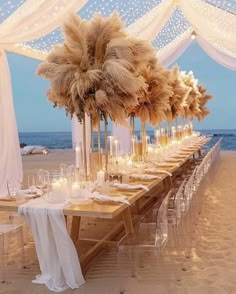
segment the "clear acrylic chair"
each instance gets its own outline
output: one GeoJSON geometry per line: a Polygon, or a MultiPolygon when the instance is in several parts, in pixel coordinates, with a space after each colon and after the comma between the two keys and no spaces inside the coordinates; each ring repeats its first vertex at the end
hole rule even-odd
{"type": "MultiPolygon", "coordinates": [[[[22,225],[2,224],[0,226],[0,261],[1,259],[0,268],[0,282],[3,282],[5,279],[6,267],[8,260],[8,256],[14,252],[14,253],[19,250],[19,255],[20,259],[19,262],[22,269],[25,265],[24,243],[23,233],[23,229],[22,225]],[[15,241],[14,243],[13,236],[15,237],[15,241]]],[[[14,258],[14,262],[16,260],[15,256],[14,258]]]]}
{"type": "Polygon", "coordinates": [[[158,263],[161,268],[161,253],[168,241],[168,226],[167,211],[169,199],[171,192],[169,192],[165,197],[160,206],[154,221],[151,221],[149,217],[147,219],[143,218],[141,222],[137,224],[133,233],[126,234],[118,243],[118,265],[121,267],[123,259],[124,260],[128,261],[129,272],[132,277],[142,276],[142,274],[149,268],[151,272],[154,260],[156,267],[158,263]],[[150,260],[153,262],[150,264],[150,260]]]}

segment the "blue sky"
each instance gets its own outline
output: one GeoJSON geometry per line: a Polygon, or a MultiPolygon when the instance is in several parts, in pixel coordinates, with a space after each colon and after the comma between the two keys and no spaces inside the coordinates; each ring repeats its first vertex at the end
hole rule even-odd
{"type": "MultiPolygon", "coordinates": [[[[8,53],[8,58],[12,77],[12,81],[15,109],[18,128],[20,132],[60,131],[71,131],[71,126],[70,119],[66,116],[63,110],[54,109],[51,103],[47,102],[46,94],[49,84],[47,81],[35,75],[35,70],[40,62],[38,61],[14,54],[8,53]]],[[[236,108],[236,96],[235,92],[236,78],[236,72],[223,67],[210,58],[196,43],[193,43],[177,62],[182,70],[192,70],[196,78],[207,88],[209,93],[213,94],[214,98],[209,102],[208,106],[212,113],[200,124],[196,123],[194,127],[202,129],[236,129],[236,118],[235,114],[236,108]]]]}

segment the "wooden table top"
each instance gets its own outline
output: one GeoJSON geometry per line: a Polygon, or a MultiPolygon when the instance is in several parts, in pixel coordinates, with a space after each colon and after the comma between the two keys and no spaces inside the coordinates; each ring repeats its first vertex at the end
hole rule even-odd
{"type": "MultiPolygon", "coordinates": [[[[100,203],[93,201],[86,204],[73,204],[68,206],[64,208],[64,215],[78,216],[95,217],[102,218],[111,219],[120,214],[123,210],[127,208],[127,205],[114,202],[114,204],[110,204],[100,203]]],[[[196,144],[189,149],[185,148],[183,152],[184,156],[181,155],[175,162],[174,160],[173,166],[164,167],[164,169],[169,171],[173,173],[179,168],[194,154],[200,150],[204,144],[196,144]]],[[[136,191],[117,191],[115,196],[127,196],[128,199],[131,205],[132,204],[143,196],[148,192],[144,189],[136,191]]],[[[0,211],[18,212],[18,205],[15,200],[7,200],[0,199],[0,211]]],[[[165,174],[158,174],[162,178],[149,181],[135,181],[135,183],[141,183],[146,185],[150,190],[156,186],[162,184],[164,179],[169,176],[165,174]]]]}

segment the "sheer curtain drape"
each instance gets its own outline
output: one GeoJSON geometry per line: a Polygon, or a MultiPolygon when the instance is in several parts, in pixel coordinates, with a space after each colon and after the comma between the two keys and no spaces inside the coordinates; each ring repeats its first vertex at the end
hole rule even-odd
{"type": "Polygon", "coordinates": [[[236,16],[224,10],[207,3],[201,0],[179,0],[179,4],[180,8],[189,22],[192,26],[198,35],[204,38],[210,44],[215,47],[221,48],[221,51],[226,51],[230,54],[236,54],[236,16]]]}
{"type": "Polygon", "coordinates": [[[21,156],[19,150],[19,143],[18,134],[16,126],[15,116],[13,103],[13,99],[11,87],[11,82],[10,73],[6,56],[4,50],[0,50],[0,196],[8,196],[8,190],[7,186],[10,185],[15,187],[19,186],[23,176],[22,171],[22,167],[21,156]]]}
{"type": "Polygon", "coordinates": [[[174,10],[176,6],[175,2],[172,0],[163,0],[161,3],[148,12],[132,24],[131,25],[127,27],[127,32],[139,38],[148,40],[150,41],[156,37],[168,20],[174,11],[174,10]]]}
{"type": "Polygon", "coordinates": [[[0,60],[1,68],[0,83],[1,87],[0,92],[0,160],[0,197],[8,196],[7,183],[16,184],[22,182],[22,167],[17,128],[14,109],[11,86],[10,73],[4,49],[9,48],[18,42],[19,43],[32,40],[50,32],[58,27],[61,23],[63,17],[72,12],[77,12],[88,0],[75,1],[59,0],[28,0],[4,21],[0,26],[0,60]]]}
{"type": "Polygon", "coordinates": [[[157,56],[159,61],[162,65],[163,66],[167,67],[177,60],[185,51],[189,46],[191,43],[191,37],[192,29],[190,28],[169,44],[165,47],[159,50],[158,49],[157,56]]]}

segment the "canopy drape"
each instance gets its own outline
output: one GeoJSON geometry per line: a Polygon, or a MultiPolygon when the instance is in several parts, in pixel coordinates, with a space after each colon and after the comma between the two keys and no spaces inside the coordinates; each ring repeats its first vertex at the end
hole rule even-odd
{"type": "Polygon", "coordinates": [[[15,115],[13,101],[11,85],[10,73],[8,64],[4,49],[8,48],[18,42],[22,42],[32,40],[53,30],[60,25],[63,17],[68,13],[77,11],[85,4],[87,0],[78,1],[56,0],[47,1],[49,0],[28,0],[21,6],[0,25],[0,69],[1,73],[0,78],[0,106],[0,116],[1,120],[0,129],[0,196],[8,196],[8,186],[14,185],[19,187],[23,176],[19,142],[15,115]]]}

